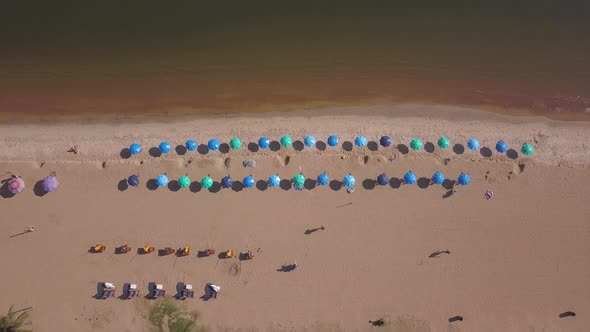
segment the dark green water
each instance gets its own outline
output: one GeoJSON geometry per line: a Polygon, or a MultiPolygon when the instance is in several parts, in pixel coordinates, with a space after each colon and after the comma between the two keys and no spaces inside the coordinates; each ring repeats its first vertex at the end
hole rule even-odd
{"type": "Polygon", "coordinates": [[[0,26],[0,112],[29,114],[54,113],[66,114],[120,112],[150,112],[176,108],[225,109],[244,111],[305,105],[334,105],[382,102],[422,101],[524,108],[544,112],[590,112],[590,2],[531,1],[516,4],[508,2],[428,2],[358,1],[355,6],[343,1],[338,3],[234,1],[107,2],[61,4],[54,2],[36,5],[14,1],[3,5],[0,26]]]}

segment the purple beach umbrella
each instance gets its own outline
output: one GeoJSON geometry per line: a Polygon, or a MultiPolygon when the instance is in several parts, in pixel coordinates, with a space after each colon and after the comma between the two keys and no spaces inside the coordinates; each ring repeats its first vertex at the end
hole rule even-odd
{"type": "Polygon", "coordinates": [[[54,176],[48,176],[43,179],[42,186],[43,190],[45,190],[47,192],[51,192],[55,191],[58,187],[59,186],[59,182],[57,178],[54,176]]]}

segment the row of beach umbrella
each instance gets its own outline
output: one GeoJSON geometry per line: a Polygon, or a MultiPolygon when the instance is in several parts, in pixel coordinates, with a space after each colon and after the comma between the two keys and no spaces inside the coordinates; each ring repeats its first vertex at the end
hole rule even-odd
{"type": "MultiPolygon", "coordinates": [[[[26,189],[25,181],[22,177],[18,176],[14,176],[9,180],[7,184],[7,188],[10,193],[15,194],[19,193],[26,189]]],[[[53,192],[58,188],[59,184],[58,178],[52,175],[44,178],[41,182],[41,188],[46,192],[53,192]]]]}
{"type": "MultiPolygon", "coordinates": [[[[451,141],[446,137],[440,137],[437,142],[438,147],[445,150],[451,146],[451,141]]],[[[356,136],[353,143],[358,147],[363,147],[367,146],[369,140],[364,136],[356,136]]],[[[218,151],[221,145],[220,141],[216,139],[210,139],[207,144],[208,149],[212,151],[218,151]]],[[[411,149],[417,151],[423,149],[423,143],[419,138],[415,138],[410,141],[411,149]]],[[[235,150],[239,150],[243,143],[239,138],[235,137],[229,141],[229,147],[235,150]]],[[[531,144],[526,143],[521,146],[521,151],[524,155],[529,156],[533,155],[534,149],[531,144]]],[[[280,138],[280,142],[281,146],[288,148],[293,145],[293,140],[290,136],[286,135],[280,138]]],[[[507,143],[501,140],[496,143],[496,151],[500,153],[506,153],[509,148],[507,143]]],[[[314,136],[308,135],[303,140],[304,145],[309,148],[313,148],[317,142],[314,136]]],[[[164,141],[159,144],[159,149],[160,153],[165,154],[169,153],[172,147],[169,142],[164,141]]],[[[480,143],[477,139],[473,138],[468,140],[467,145],[470,150],[480,150],[480,143]]],[[[132,143],[129,148],[131,155],[138,155],[142,150],[140,143],[132,143]]],[[[258,146],[263,149],[269,148],[271,142],[268,137],[261,137],[258,141],[258,146]]],[[[186,141],[185,146],[188,151],[193,151],[197,149],[199,144],[193,139],[186,141]]],[[[335,135],[330,135],[327,140],[327,144],[332,147],[338,146],[339,142],[339,138],[335,135]]],[[[379,141],[383,147],[388,147],[392,145],[392,140],[390,136],[382,136],[379,141]]]]}
{"type": "MultiPolygon", "coordinates": [[[[304,186],[306,179],[302,173],[297,173],[291,180],[295,188],[300,189],[304,186]]],[[[403,175],[403,183],[410,185],[414,184],[418,181],[414,172],[410,171],[403,175]]],[[[352,174],[347,174],[342,180],[342,184],[349,188],[355,187],[356,179],[352,174]]],[[[199,180],[202,188],[207,189],[211,188],[215,181],[208,175],[199,180]]],[[[437,172],[432,175],[431,180],[432,184],[442,184],[446,179],[442,172],[437,172]]],[[[155,179],[156,184],[160,187],[168,186],[169,180],[166,174],[160,174],[155,179]]],[[[329,184],[331,178],[325,173],[321,173],[317,178],[317,184],[321,186],[325,186],[329,184]]],[[[376,181],[379,185],[385,185],[389,184],[391,178],[386,173],[382,173],[377,176],[376,181]]],[[[276,173],[269,177],[267,182],[270,187],[279,187],[281,179],[276,173]]],[[[179,177],[177,181],[180,188],[186,188],[190,186],[191,180],[188,176],[184,175],[179,177]]],[[[223,188],[231,188],[235,180],[228,175],[222,178],[220,183],[223,188]]],[[[254,186],[256,182],[253,176],[249,175],[243,178],[242,183],[245,188],[250,188],[254,186]]],[[[468,185],[470,182],[470,176],[465,173],[461,173],[457,178],[456,182],[461,185],[468,185]]],[[[128,179],[129,186],[137,186],[140,182],[138,175],[131,175],[128,179]]]]}

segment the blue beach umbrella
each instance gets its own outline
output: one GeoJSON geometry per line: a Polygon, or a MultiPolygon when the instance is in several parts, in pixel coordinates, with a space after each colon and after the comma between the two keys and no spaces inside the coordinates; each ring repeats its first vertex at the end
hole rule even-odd
{"type": "Polygon", "coordinates": [[[327,174],[323,173],[322,173],[318,176],[317,180],[317,184],[321,186],[323,186],[328,185],[329,181],[329,176],[327,174]]]}
{"type": "Polygon", "coordinates": [[[334,147],[338,146],[339,140],[337,136],[335,135],[331,135],[330,137],[329,135],[327,142],[329,146],[334,147]]]}
{"type": "Polygon", "coordinates": [[[276,174],[274,174],[270,176],[268,182],[269,186],[274,187],[276,187],[280,185],[280,181],[281,181],[280,177],[276,174]]]}
{"type": "Polygon", "coordinates": [[[411,185],[416,183],[416,176],[413,172],[409,171],[404,176],[404,183],[407,184],[411,185]]]}
{"type": "Polygon", "coordinates": [[[131,175],[130,177],[129,175],[128,181],[129,185],[133,186],[137,186],[139,183],[139,177],[136,175],[131,175]]]}
{"type": "Polygon", "coordinates": [[[464,186],[469,184],[470,182],[470,177],[469,175],[465,173],[461,173],[458,177],[457,181],[460,185],[464,185],[464,186]]]}
{"type": "Polygon", "coordinates": [[[158,175],[155,180],[156,180],[157,185],[161,187],[166,186],[168,184],[168,180],[167,176],[162,174],[163,175],[158,175]]]}
{"type": "Polygon", "coordinates": [[[382,136],[380,139],[380,144],[384,147],[388,147],[392,144],[392,140],[390,136],[382,136]]]}
{"type": "Polygon", "coordinates": [[[366,137],[362,136],[356,136],[354,142],[355,140],[355,145],[359,147],[363,147],[367,145],[367,141],[366,137]]]}
{"type": "Polygon", "coordinates": [[[480,142],[477,139],[473,138],[468,140],[467,145],[470,150],[479,150],[480,146],[480,142]]]}
{"type": "Polygon", "coordinates": [[[225,188],[231,188],[233,184],[233,180],[230,176],[226,176],[222,178],[221,183],[222,187],[225,188]]]}
{"type": "Polygon", "coordinates": [[[188,151],[192,151],[196,150],[198,146],[196,141],[191,139],[190,139],[186,141],[185,145],[188,151]]]}
{"type": "Polygon", "coordinates": [[[131,154],[134,155],[136,155],[140,153],[142,149],[141,150],[141,145],[137,143],[132,143],[134,144],[131,144],[129,149],[131,154]]]}
{"type": "Polygon", "coordinates": [[[444,175],[440,172],[435,172],[431,179],[431,181],[435,184],[439,184],[439,185],[443,183],[445,179],[444,175]]]}
{"type": "Polygon", "coordinates": [[[250,188],[254,186],[255,184],[255,179],[251,176],[245,176],[243,180],[243,184],[245,188],[250,188]]]}
{"type": "Polygon", "coordinates": [[[354,177],[350,174],[348,175],[346,175],[343,179],[343,181],[342,181],[345,186],[350,188],[354,186],[356,181],[354,177]]]}
{"type": "Polygon", "coordinates": [[[168,142],[165,141],[160,143],[159,148],[160,152],[163,154],[169,153],[171,150],[171,146],[169,142],[168,142]]]}
{"type": "Polygon", "coordinates": [[[270,143],[270,142],[269,138],[265,137],[262,137],[258,140],[258,144],[260,148],[265,149],[269,147],[270,143]]]}
{"type": "Polygon", "coordinates": [[[389,184],[390,179],[385,173],[381,173],[383,174],[378,175],[377,179],[377,183],[382,186],[389,184]]]}
{"type": "Polygon", "coordinates": [[[508,149],[508,145],[503,141],[499,141],[498,143],[497,141],[496,148],[497,152],[501,153],[505,153],[508,149]]]}
{"type": "Polygon", "coordinates": [[[305,146],[310,148],[315,146],[316,145],[316,141],[315,137],[309,135],[304,138],[304,142],[305,146]]]}
{"type": "Polygon", "coordinates": [[[212,139],[208,141],[208,148],[213,151],[214,151],[218,150],[220,146],[220,142],[216,139],[212,139]]]}

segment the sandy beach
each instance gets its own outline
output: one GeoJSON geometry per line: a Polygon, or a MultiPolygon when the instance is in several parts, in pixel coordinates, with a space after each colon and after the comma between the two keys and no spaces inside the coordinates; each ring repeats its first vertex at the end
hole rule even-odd
{"type": "Polygon", "coordinates": [[[23,176],[28,189],[12,197],[1,197],[0,258],[5,268],[1,278],[0,312],[32,306],[34,331],[147,331],[145,316],[151,300],[95,300],[97,281],[115,282],[119,296],[124,282],[137,283],[144,295],[149,281],[162,283],[171,297],[179,280],[196,286],[196,298],[180,303],[187,310],[200,312],[199,324],[214,331],[586,331],[590,323],[590,207],[587,203],[590,192],[590,123],[559,121],[527,116],[515,117],[471,109],[416,104],[337,109],[318,116],[314,109],[243,116],[122,118],[117,121],[44,122],[23,124],[0,124],[1,171],[7,179],[10,172],[23,176]],[[367,148],[344,148],[259,150],[252,144],[262,135],[277,141],[285,133],[300,141],[309,133],[324,143],[329,135],[339,135],[342,143],[362,134],[374,143],[367,148]],[[196,184],[186,189],[146,188],[146,181],[164,172],[172,180],[187,174],[194,182],[209,174],[216,181],[229,174],[237,180],[251,174],[259,183],[253,188],[206,191],[196,184]],[[458,187],[456,196],[442,198],[449,189],[434,185],[401,185],[398,180],[410,169],[421,179],[439,171],[454,180],[462,171],[471,175],[471,185],[458,187]],[[273,172],[288,180],[300,171],[310,180],[325,171],[335,183],[298,192],[289,185],[269,189],[263,184],[273,172]],[[226,143],[236,135],[244,142],[240,151],[186,152],[177,146],[192,138],[204,145],[211,137],[226,143]],[[197,249],[255,251],[254,260],[196,258],[197,249]],[[190,257],[135,255],[135,249],[147,244],[160,248],[191,246],[190,257]],[[435,144],[441,135],[451,139],[451,148],[415,152],[406,148],[413,137],[435,144]],[[35,183],[52,172],[56,172],[61,187],[44,195],[34,188],[35,183]],[[219,298],[205,302],[198,299],[208,281],[222,286],[219,298]],[[173,145],[172,153],[155,157],[149,151],[165,139],[173,145]],[[352,195],[336,183],[351,172],[357,179],[352,195]],[[492,151],[470,151],[465,144],[472,136],[492,151]],[[138,156],[127,157],[124,149],[136,141],[144,148],[138,156]],[[393,178],[389,186],[375,186],[374,179],[383,171],[393,178]],[[514,150],[499,155],[493,147],[501,138],[514,150]],[[127,187],[123,180],[135,173],[143,180],[138,187],[127,187]],[[114,247],[127,243],[134,251],[125,255],[114,255],[114,247]],[[533,157],[523,156],[519,149],[524,142],[535,146],[533,157]],[[89,247],[100,242],[108,247],[102,254],[88,254],[89,247]],[[297,261],[299,270],[286,273],[277,271],[282,265],[297,261]],[[377,146],[381,135],[391,135],[392,147],[377,146]],[[243,168],[242,160],[256,159],[257,168],[243,168]],[[373,327],[367,321],[385,319],[385,327],[373,327]],[[560,312],[576,311],[577,317],[559,318],[560,312]],[[37,231],[12,237],[32,225],[37,231]],[[327,229],[305,234],[306,229],[322,226],[327,229]],[[79,154],[66,152],[72,145],[79,145],[79,154]],[[448,319],[459,314],[465,320],[451,323],[448,319]],[[495,192],[491,200],[484,199],[486,189],[495,192]],[[451,254],[428,255],[447,249],[451,254]]]}

